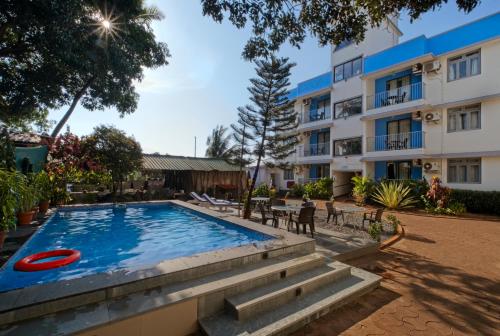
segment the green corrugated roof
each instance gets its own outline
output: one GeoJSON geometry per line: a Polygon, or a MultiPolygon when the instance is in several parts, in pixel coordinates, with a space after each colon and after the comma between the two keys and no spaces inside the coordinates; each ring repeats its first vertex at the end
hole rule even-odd
{"type": "Polygon", "coordinates": [[[143,154],[143,170],[182,170],[205,171],[239,171],[239,166],[231,164],[223,159],[211,158],[201,158],[165,155],[153,154],[143,154]]]}

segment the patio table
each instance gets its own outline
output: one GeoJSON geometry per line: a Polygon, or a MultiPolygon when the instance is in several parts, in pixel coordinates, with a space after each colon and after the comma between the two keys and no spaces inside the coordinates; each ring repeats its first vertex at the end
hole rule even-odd
{"type": "MultiPolygon", "coordinates": [[[[299,205],[274,205],[276,206],[271,206],[271,210],[281,212],[286,213],[288,217],[288,221],[290,221],[292,214],[298,211],[303,207],[299,205]]],[[[284,216],[285,226],[287,225],[287,220],[284,216]]]]}
{"type": "MultiPolygon", "coordinates": [[[[366,208],[358,206],[348,205],[339,205],[341,206],[335,205],[336,210],[340,210],[347,214],[351,214],[353,215],[360,212],[365,212],[366,210],[366,208]]],[[[356,224],[347,222],[347,225],[348,224],[352,224],[354,228],[355,226],[356,228],[356,224]]],[[[343,223],[342,226],[346,224],[346,223],[343,223]]]]}

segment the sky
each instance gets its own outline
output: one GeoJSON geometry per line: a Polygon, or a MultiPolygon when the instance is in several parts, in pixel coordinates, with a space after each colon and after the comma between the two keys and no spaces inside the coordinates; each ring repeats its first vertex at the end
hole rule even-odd
{"type": "MultiPolygon", "coordinates": [[[[81,136],[91,133],[94,127],[101,124],[113,125],[133,136],[140,142],[145,153],[159,152],[163,154],[193,156],[195,152],[195,136],[197,140],[197,156],[204,156],[207,137],[218,123],[227,126],[237,120],[237,107],[248,103],[248,79],[254,76],[254,66],[241,57],[242,48],[250,35],[249,30],[239,30],[226,21],[220,24],[207,17],[203,17],[200,0],[167,0],[155,1],[151,0],[147,3],[157,6],[165,14],[165,19],[155,23],[153,27],[158,40],[166,42],[172,55],[167,66],[151,70],[146,68],[144,79],[136,87],[140,97],[136,112],[121,119],[115,110],[89,111],[78,105],[68,123],[72,132],[81,136]]],[[[423,34],[430,36],[496,12],[500,10],[500,0],[483,0],[473,12],[466,14],[457,10],[455,1],[451,0],[439,10],[427,13],[412,23],[403,12],[399,21],[399,27],[403,33],[401,42],[423,34]]],[[[285,45],[280,51],[280,55],[288,57],[298,65],[292,69],[292,85],[330,70],[330,47],[319,47],[317,41],[310,36],[299,49],[285,45]]],[[[49,119],[59,120],[66,108],[50,111],[49,119]]]]}

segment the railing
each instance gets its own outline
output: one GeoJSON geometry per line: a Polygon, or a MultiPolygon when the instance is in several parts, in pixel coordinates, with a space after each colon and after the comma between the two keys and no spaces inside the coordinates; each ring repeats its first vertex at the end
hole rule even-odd
{"type": "Polygon", "coordinates": [[[330,155],[330,144],[329,142],[327,143],[322,143],[306,145],[304,146],[303,155],[303,156],[307,157],[311,156],[315,156],[330,155]]]}
{"type": "Polygon", "coordinates": [[[313,110],[313,111],[304,112],[304,114],[299,114],[299,123],[308,123],[323,120],[331,120],[332,118],[331,111],[330,107],[320,111],[313,110]]]}
{"type": "Polygon", "coordinates": [[[424,98],[424,93],[425,87],[422,82],[415,83],[391,90],[379,92],[373,95],[367,97],[367,109],[371,109],[404,103],[411,101],[420,99],[424,98]]]}
{"type": "Polygon", "coordinates": [[[425,133],[421,131],[412,132],[393,134],[371,137],[367,137],[367,152],[382,151],[388,151],[401,150],[422,148],[424,147],[425,133]]]}

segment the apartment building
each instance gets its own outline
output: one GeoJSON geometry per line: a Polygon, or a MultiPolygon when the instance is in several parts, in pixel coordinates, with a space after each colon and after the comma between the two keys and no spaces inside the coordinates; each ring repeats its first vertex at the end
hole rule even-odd
{"type": "Polygon", "coordinates": [[[277,174],[277,184],[285,189],[296,183],[303,183],[327,176],[335,178],[334,195],[348,194],[351,189],[350,178],[355,174],[362,174],[377,179],[419,179],[440,176],[445,184],[453,188],[480,190],[500,190],[500,137],[498,130],[500,123],[500,12],[431,37],[421,36],[399,44],[400,31],[397,26],[397,17],[389,17],[381,26],[368,30],[364,41],[358,44],[348,42],[332,47],[331,71],[300,83],[292,90],[290,97],[296,100],[295,108],[299,115],[299,131],[301,142],[295,154],[289,161],[295,165],[295,169],[277,174]]]}

